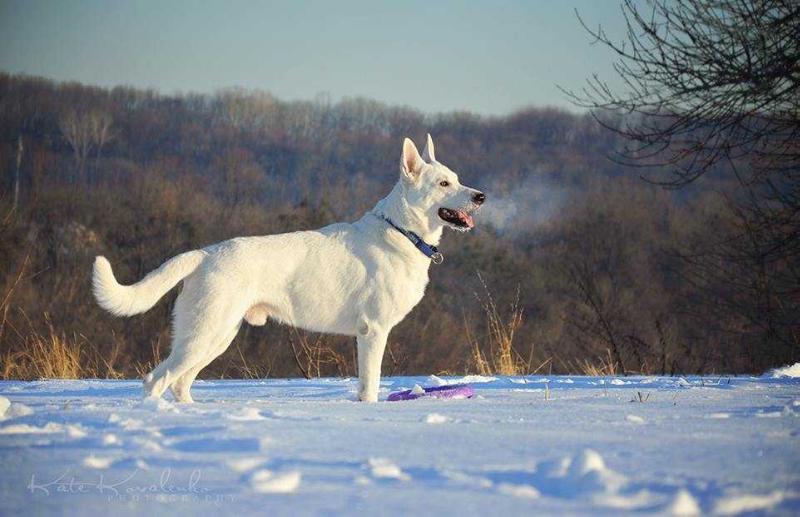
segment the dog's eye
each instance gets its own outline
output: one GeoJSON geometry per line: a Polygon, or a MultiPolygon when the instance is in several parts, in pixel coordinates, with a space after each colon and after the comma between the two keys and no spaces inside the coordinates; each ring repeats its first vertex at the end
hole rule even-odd
{"type": "Polygon", "coordinates": [[[444,180],[438,183],[442,187],[448,187],[450,186],[450,182],[444,180]]]}

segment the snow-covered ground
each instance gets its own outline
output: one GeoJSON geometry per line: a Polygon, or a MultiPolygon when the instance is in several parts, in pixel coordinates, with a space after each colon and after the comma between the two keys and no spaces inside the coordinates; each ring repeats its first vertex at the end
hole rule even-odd
{"type": "MultiPolygon", "coordinates": [[[[446,378],[446,382],[469,381],[479,396],[470,400],[423,400],[366,404],[353,402],[356,379],[216,381],[198,382],[193,389],[194,406],[141,400],[139,382],[99,380],[20,382],[0,382],[0,514],[147,515],[215,513],[281,515],[317,514],[430,515],[609,514],[734,514],[746,512],[798,515],[800,506],[800,379],[768,376],[757,378],[594,378],[590,377],[446,378]]],[[[382,398],[397,389],[443,382],[435,377],[394,377],[383,381],[382,398]]]]}

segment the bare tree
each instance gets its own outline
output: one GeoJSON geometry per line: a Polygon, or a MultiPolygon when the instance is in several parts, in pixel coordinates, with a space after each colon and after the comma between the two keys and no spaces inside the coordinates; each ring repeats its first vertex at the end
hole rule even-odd
{"type": "Polygon", "coordinates": [[[59,120],[59,126],[65,139],[72,149],[74,156],[74,181],[78,183],[82,182],[86,161],[89,155],[93,138],[91,125],[88,118],[72,109],[68,109],[62,115],[59,120]]]}
{"type": "Polygon", "coordinates": [[[96,150],[95,159],[99,160],[103,146],[113,137],[111,129],[113,120],[110,115],[100,110],[84,111],[77,111],[73,109],[67,109],[59,119],[59,126],[65,139],[73,151],[75,163],[75,180],[77,184],[86,180],[85,173],[86,163],[93,148],[96,150]]]}
{"type": "Polygon", "coordinates": [[[631,143],[619,157],[640,166],[643,158],[653,158],[648,165],[672,165],[673,176],[663,182],[676,187],[693,181],[719,162],[744,159],[754,165],[750,181],[777,173],[796,174],[800,158],[800,6],[795,0],[656,0],[643,4],[626,0],[621,7],[628,28],[624,42],[616,43],[602,28],[592,29],[584,25],[593,37],[618,55],[614,69],[624,85],[619,92],[595,74],[580,92],[567,91],[573,101],[582,106],[628,114],[618,125],[598,116],[599,121],[627,138],[631,143]]]}
{"type": "Polygon", "coordinates": [[[111,115],[102,111],[94,110],[89,113],[89,121],[91,137],[96,148],[95,161],[99,160],[101,155],[102,149],[109,141],[113,139],[113,134],[112,129],[113,119],[111,115]]]}
{"type": "Polygon", "coordinates": [[[582,332],[605,343],[612,359],[615,371],[622,373],[626,371],[621,352],[622,344],[622,339],[615,327],[612,314],[616,311],[610,311],[602,296],[600,287],[598,285],[596,273],[586,259],[581,257],[573,265],[566,267],[566,275],[575,290],[581,303],[585,305],[586,316],[582,318],[576,317],[571,320],[573,325],[582,332]]]}
{"type": "Polygon", "coordinates": [[[800,158],[800,4],[795,0],[652,0],[644,3],[627,0],[620,6],[628,29],[621,43],[616,41],[600,27],[593,29],[581,20],[588,33],[618,56],[614,68],[622,86],[614,87],[595,74],[581,91],[564,90],[576,104],[592,108],[596,119],[628,142],[613,158],[633,166],[657,166],[668,174],[647,178],[670,188],[683,187],[713,170],[718,175],[728,173],[740,187],[729,195],[729,207],[736,221],[731,232],[685,256],[695,267],[693,280],[699,286],[728,282],[733,287],[724,297],[710,296],[708,300],[720,310],[739,311],[753,326],[761,328],[760,342],[796,348],[800,343],[800,158]]]}

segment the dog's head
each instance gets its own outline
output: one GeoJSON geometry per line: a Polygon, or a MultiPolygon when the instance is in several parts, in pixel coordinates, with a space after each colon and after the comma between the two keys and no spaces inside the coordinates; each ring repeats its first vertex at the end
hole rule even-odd
{"type": "Polygon", "coordinates": [[[436,161],[434,145],[431,136],[427,134],[427,143],[421,156],[414,143],[408,138],[404,139],[401,161],[401,181],[403,182],[406,200],[415,211],[422,214],[431,226],[441,225],[460,231],[467,231],[474,227],[472,215],[485,201],[485,194],[477,190],[460,184],[458,176],[446,166],[436,161]]]}

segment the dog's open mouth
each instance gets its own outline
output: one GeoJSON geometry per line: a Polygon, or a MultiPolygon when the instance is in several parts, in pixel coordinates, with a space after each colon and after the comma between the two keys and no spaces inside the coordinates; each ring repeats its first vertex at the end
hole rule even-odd
{"type": "Polygon", "coordinates": [[[439,208],[438,214],[441,219],[458,229],[463,229],[467,230],[474,227],[474,221],[471,215],[464,211],[460,210],[445,208],[439,208]]]}

